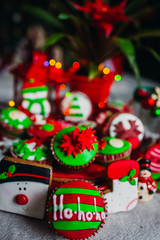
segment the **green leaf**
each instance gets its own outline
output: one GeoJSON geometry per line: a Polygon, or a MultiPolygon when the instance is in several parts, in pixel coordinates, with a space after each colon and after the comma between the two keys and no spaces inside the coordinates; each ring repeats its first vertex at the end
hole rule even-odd
{"type": "Polygon", "coordinates": [[[160,55],[153,49],[149,47],[145,46],[142,46],[140,47],[146,50],[151,54],[152,54],[153,57],[159,62],[160,62],[160,55]]]}
{"type": "Polygon", "coordinates": [[[37,17],[55,26],[55,27],[62,28],[63,28],[63,26],[60,21],[58,21],[56,17],[53,16],[49,13],[42,9],[38,7],[28,5],[24,5],[22,9],[26,12],[27,12],[32,15],[37,17]]]}
{"type": "Polygon", "coordinates": [[[90,63],[89,68],[89,81],[90,81],[95,77],[97,76],[98,70],[97,66],[93,63],[90,63]]]}
{"type": "Polygon", "coordinates": [[[60,13],[62,14],[59,14],[58,18],[64,20],[66,20],[70,18],[70,15],[65,13],[60,13]]]}
{"type": "Polygon", "coordinates": [[[128,181],[129,176],[125,176],[121,178],[120,181],[124,182],[128,181]]]}
{"type": "Polygon", "coordinates": [[[136,60],[135,49],[133,43],[129,40],[128,39],[116,38],[115,40],[115,44],[119,47],[122,52],[126,57],[128,61],[136,76],[137,81],[139,86],[141,85],[140,82],[140,74],[139,69],[137,65],[136,60]]]}
{"type": "Polygon", "coordinates": [[[0,179],[2,179],[2,180],[7,178],[9,177],[5,174],[8,172],[4,172],[0,174],[0,179]]]}
{"type": "Polygon", "coordinates": [[[130,179],[129,182],[131,185],[136,185],[136,180],[133,178],[132,182],[130,179]]]}
{"type": "Polygon", "coordinates": [[[160,37],[160,30],[158,29],[148,29],[150,30],[145,30],[141,31],[138,33],[134,34],[128,37],[131,39],[137,39],[149,37],[160,37]]]}
{"type": "Polygon", "coordinates": [[[136,173],[136,170],[135,169],[131,169],[129,173],[129,177],[133,177],[136,173]]]}
{"type": "Polygon", "coordinates": [[[44,46],[44,50],[45,49],[50,46],[56,43],[61,39],[64,37],[65,37],[65,35],[61,33],[56,33],[58,34],[54,34],[49,37],[46,42],[44,46]]]}
{"type": "Polygon", "coordinates": [[[11,165],[8,169],[9,173],[10,171],[12,175],[15,171],[15,165],[11,165]]]}

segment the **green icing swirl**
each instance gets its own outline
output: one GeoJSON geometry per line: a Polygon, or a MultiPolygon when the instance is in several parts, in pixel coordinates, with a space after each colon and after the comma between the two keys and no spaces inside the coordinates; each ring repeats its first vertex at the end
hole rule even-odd
{"type": "Polygon", "coordinates": [[[131,144],[125,140],[119,139],[124,142],[122,143],[124,144],[121,148],[117,148],[109,144],[109,141],[112,139],[117,139],[113,137],[105,137],[103,138],[102,139],[102,140],[106,140],[107,144],[105,145],[104,149],[99,149],[99,153],[102,154],[108,155],[117,154],[124,152],[127,150],[131,147],[131,144]]]}
{"type": "MultiPolygon", "coordinates": [[[[69,127],[64,129],[63,129],[57,133],[57,134],[54,141],[53,146],[54,151],[58,159],[64,164],[70,166],[80,166],[84,165],[88,163],[92,160],[96,153],[98,149],[98,145],[97,143],[93,143],[94,150],[88,151],[87,149],[82,152],[81,154],[79,153],[78,152],[76,158],[74,158],[72,154],[68,156],[67,157],[66,152],[63,152],[61,147],[58,147],[62,144],[61,139],[62,141],[63,137],[62,135],[64,134],[68,135],[69,133],[74,131],[75,127],[69,127]]],[[[86,128],[80,127],[77,127],[81,130],[86,128]]]]}
{"type": "Polygon", "coordinates": [[[16,129],[20,129],[19,126],[20,125],[22,125],[24,129],[27,129],[31,124],[32,126],[32,122],[26,114],[26,118],[22,121],[17,120],[19,119],[15,119],[15,120],[10,117],[11,112],[16,111],[20,111],[18,110],[17,109],[12,107],[13,108],[2,109],[1,114],[0,122],[1,121],[2,121],[6,123],[16,129]],[[8,120],[7,122],[5,121],[8,120]]]}
{"type": "Polygon", "coordinates": [[[17,142],[13,143],[13,152],[18,155],[24,160],[30,160],[29,157],[34,156],[35,159],[33,160],[38,161],[42,161],[40,160],[45,159],[51,156],[51,152],[50,149],[44,146],[40,147],[38,145],[34,151],[29,149],[27,143],[23,143],[27,140],[20,140],[17,142]]]}

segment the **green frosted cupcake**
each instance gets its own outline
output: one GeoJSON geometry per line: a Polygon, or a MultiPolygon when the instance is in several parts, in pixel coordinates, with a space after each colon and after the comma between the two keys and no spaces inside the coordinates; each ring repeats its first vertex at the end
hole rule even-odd
{"type": "Polygon", "coordinates": [[[105,137],[101,139],[99,143],[99,148],[98,153],[96,157],[96,161],[102,164],[106,164],[111,162],[114,161],[125,159],[129,159],[131,152],[131,145],[128,141],[112,137],[105,137]]]}
{"type": "Polygon", "coordinates": [[[65,169],[74,170],[79,170],[84,168],[91,164],[95,159],[95,156],[97,152],[98,148],[98,146],[97,137],[94,135],[95,131],[90,128],[76,127],[70,127],[63,129],[56,134],[56,136],[52,139],[51,144],[51,149],[53,154],[55,158],[61,166],[65,167],[65,169]]]}

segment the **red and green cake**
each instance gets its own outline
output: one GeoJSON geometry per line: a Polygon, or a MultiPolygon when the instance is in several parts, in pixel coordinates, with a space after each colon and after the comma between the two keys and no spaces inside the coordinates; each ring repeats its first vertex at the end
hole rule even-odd
{"type": "Polygon", "coordinates": [[[96,157],[96,161],[100,163],[105,165],[106,164],[115,161],[125,159],[129,159],[131,152],[131,145],[128,141],[112,137],[105,137],[101,139],[99,143],[99,148],[98,153],[96,157]]]}
{"type": "Polygon", "coordinates": [[[71,170],[79,170],[84,168],[91,164],[95,159],[95,156],[98,149],[98,145],[97,138],[94,134],[96,132],[90,128],[76,127],[70,127],[68,128],[62,129],[62,130],[58,132],[52,140],[51,143],[51,149],[54,156],[60,165],[66,169],[71,170]]]}
{"type": "Polygon", "coordinates": [[[83,180],[74,180],[76,181],[71,181],[64,184],[53,193],[50,196],[47,208],[49,223],[52,228],[61,235],[69,239],[87,239],[91,236],[98,232],[99,228],[102,227],[105,222],[106,214],[106,204],[100,193],[97,188],[93,185],[83,180]]]}
{"type": "Polygon", "coordinates": [[[20,158],[24,160],[26,160],[43,164],[51,164],[53,158],[49,147],[44,144],[43,140],[39,139],[34,137],[35,138],[33,138],[26,140],[22,140],[20,139],[13,143],[13,145],[11,149],[11,153],[13,157],[20,158]]]}
{"type": "Polygon", "coordinates": [[[1,112],[0,120],[0,124],[6,132],[7,132],[11,133],[15,135],[19,135],[23,134],[26,129],[33,124],[33,123],[27,115],[23,112],[13,107],[12,108],[2,109],[1,112]]]}

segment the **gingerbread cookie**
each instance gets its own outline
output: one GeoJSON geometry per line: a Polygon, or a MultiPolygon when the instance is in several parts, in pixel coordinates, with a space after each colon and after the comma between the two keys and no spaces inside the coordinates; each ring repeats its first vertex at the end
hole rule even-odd
{"type": "Polygon", "coordinates": [[[13,158],[5,158],[0,161],[0,210],[6,211],[31,217],[36,218],[43,219],[45,213],[45,209],[48,192],[51,183],[52,171],[51,167],[39,164],[31,163],[27,161],[22,160],[13,158]]]}
{"type": "Polygon", "coordinates": [[[93,185],[85,181],[75,180],[77,181],[71,181],[64,184],[53,193],[50,197],[47,208],[48,214],[49,223],[52,228],[61,235],[69,239],[88,239],[92,235],[98,232],[99,228],[103,226],[106,216],[106,209],[104,200],[101,195],[97,188],[93,185]]]}

